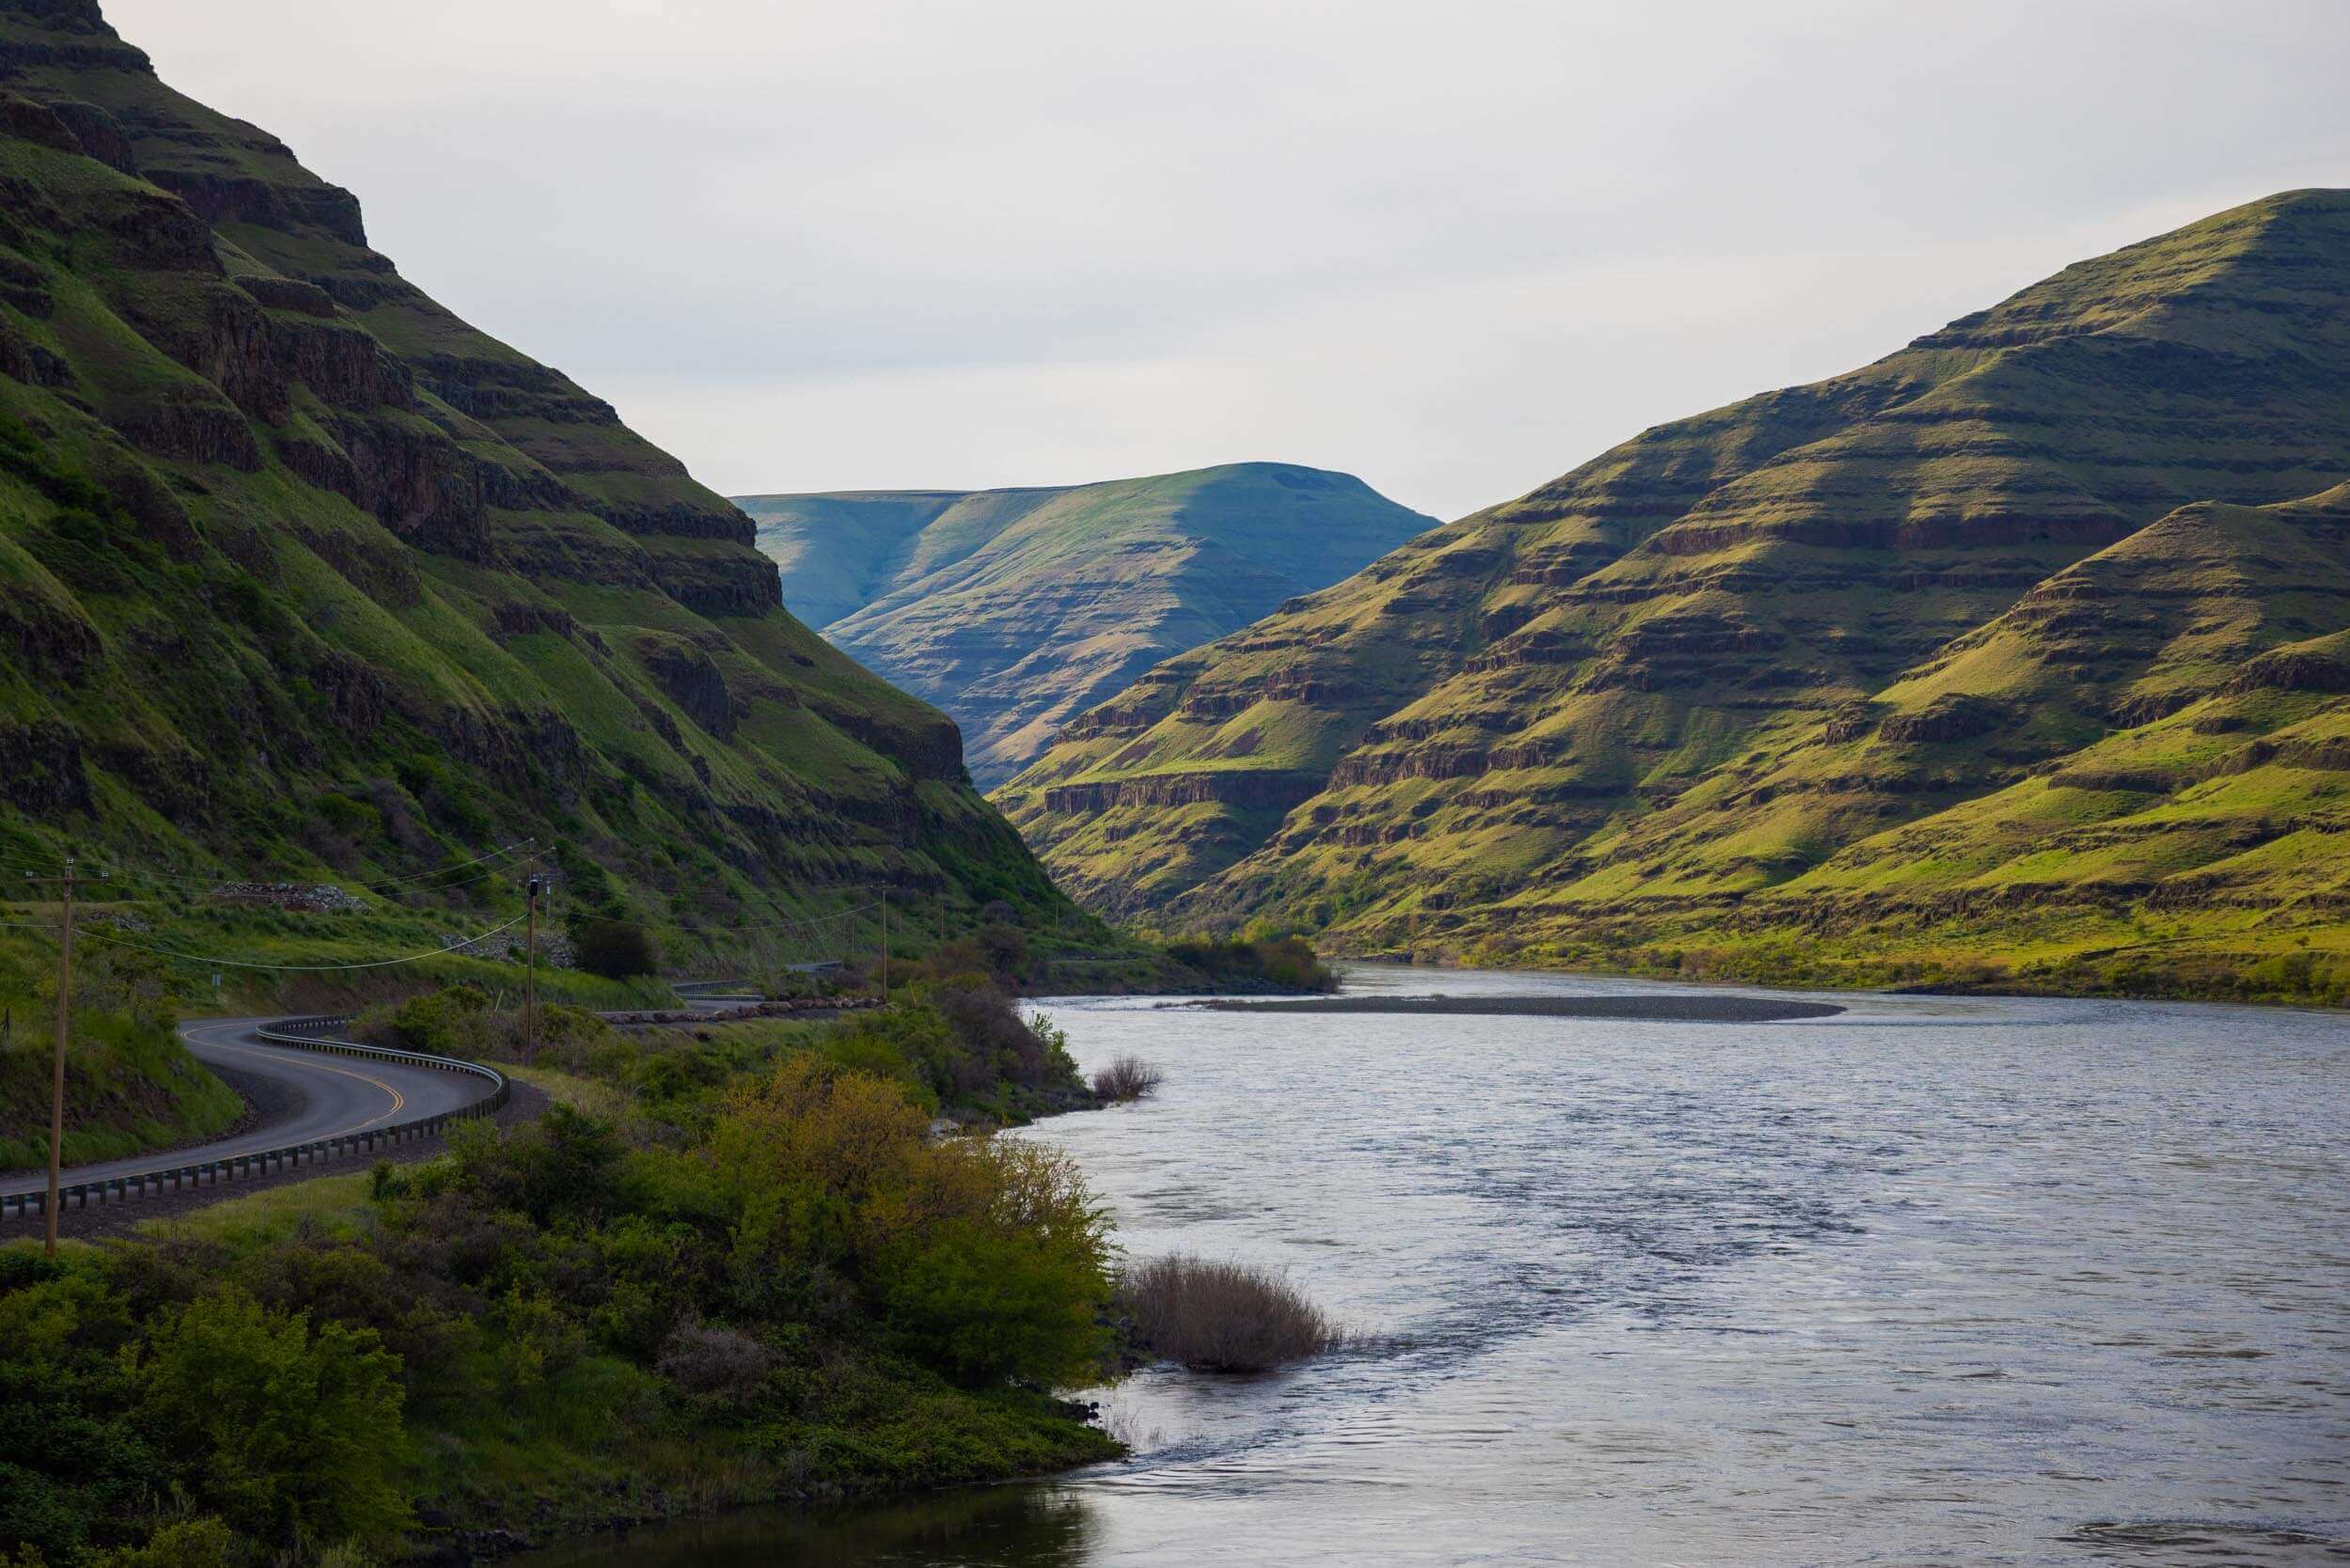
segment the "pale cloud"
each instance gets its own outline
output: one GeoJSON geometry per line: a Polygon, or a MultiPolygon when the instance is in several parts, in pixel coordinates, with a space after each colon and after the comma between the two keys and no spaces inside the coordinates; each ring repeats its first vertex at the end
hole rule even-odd
{"type": "Polygon", "coordinates": [[[314,168],[361,194],[373,239],[415,280],[485,328],[576,376],[726,491],[1054,482],[1265,457],[1352,469],[1405,502],[1448,516],[1516,494],[1648,423],[1865,360],[2065,263],[2214,209],[2295,184],[2348,183],[2350,8],[2326,0],[2217,5],[2153,0],[1977,0],[1972,5],[1453,3],[1104,5],[1095,0],[779,5],[734,0],[414,0],[398,9],[319,0],[109,0],[108,14],[182,89],[283,134],[314,168]]]}

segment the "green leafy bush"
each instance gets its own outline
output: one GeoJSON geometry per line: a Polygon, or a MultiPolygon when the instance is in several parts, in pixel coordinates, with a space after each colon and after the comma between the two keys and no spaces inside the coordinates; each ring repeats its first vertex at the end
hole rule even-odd
{"type": "Polygon", "coordinates": [[[505,1019],[493,1010],[489,996],[475,985],[459,985],[407,999],[395,1007],[362,1015],[357,1030],[363,1040],[401,1049],[480,1060],[501,1053],[509,1028],[505,1019]]]}
{"type": "Polygon", "coordinates": [[[93,1568],[240,1568],[249,1558],[245,1545],[222,1519],[213,1516],[166,1523],[143,1545],[118,1549],[102,1554],[93,1561],[93,1568]]]}
{"type": "Polygon", "coordinates": [[[977,1164],[979,1201],[899,1239],[880,1264],[880,1289],[888,1314],[910,1353],[969,1383],[1013,1377],[1046,1386],[1080,1379],[1102,1363],[1107,1341],[1100,1318],[1109,1251],[1106,1223],[1073,1164],[1062,1152],[1026,1142],[990,1141],[949,1146],[951,1156],[977,1164]]]}
{"type": "Polygon", "coordinates": [[[1009,1141],[928,1138],[924,1114],[898,1085],[797,1058],[764,1083],[739,1091],[713,1134],[708,1156],[738,1204],[737,1262],[782,1278],[840,1278],[876,1307],[905,1352],[967,1382],[1015,1377],[1049,1385],[1098,1364],[1105,1345],[1096,1320],[1107,1293],[1108,1229],[1073,1166],[1053,1150],[1009,1141]]]}
{"type": "Polygon", "coordinates": [[[165,1313],[133,1363],[140,1419],[159,1444],[203,1455],[191,1478],[197,1498],[241,1531],[261,1539],[317,1544],[355,1537],[384,1538],[408,1522],[408,1508],[398,1479],[405,1444],[399,1367],[372,1331],[330,1321],[314,1326],[306,1313],[274,1312],[233,1287],[165,1313]]]}

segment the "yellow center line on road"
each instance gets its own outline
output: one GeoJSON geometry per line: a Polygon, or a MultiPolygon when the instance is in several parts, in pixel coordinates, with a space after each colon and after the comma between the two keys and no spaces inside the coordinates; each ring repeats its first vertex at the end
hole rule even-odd
{"type": "MultiPolygon", "coordinates": [[[[255,1027],[248,1022],[183,1027],[180,1032],[186,1041],[249,1056],[262,1056],[286,1064],[341,1074],[367,1083],[384,1091],[392,1101],[387,1110],[338,1131],[321,1135],[318,1141],[361,1132],[399,1113],[407,1104],[403,1093],[389,1083],[361,1072],[282,1051],[236,1043],[217,1038],[221,1033],[238,1034],[255,1027]]],[[[175,1168],[171,1163],[164,1163],[106,1180],[138,1180],[175,1168]]],[[[205,1146],[187,1152],[196,1154],[205,1146]]]]}
{"type": "Polygon", "coordinates": [[[364,1130],[398,1114],[406,1105],[404,1094],[389,1083],[360,1072],[276,1050],[233,1043],[209,1038],[205,1043],[212,1047],[252,1056],[263,1056],[274,1060],[309,1069],[338,1074],[376,1087],[390,1097],[392,1104],[386,1110],[357,1123],[321,1137],[337,1137],[364,1130]]]}

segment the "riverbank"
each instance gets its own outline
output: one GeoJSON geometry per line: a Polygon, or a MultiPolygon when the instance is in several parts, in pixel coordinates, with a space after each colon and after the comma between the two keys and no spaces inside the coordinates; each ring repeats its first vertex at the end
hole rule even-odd
{"type": "Polygon", "coordinates": [[[1683,984],[1984,997],[2107,999],[2336,1009],[2350,1006],[2350,959],[2312,945],[2312,928],[2289,926],[2242,931],[2240,948],[2218,952],[2176,934],[2141,929],[2084,931],[2070,940],[2017,947],[1997,927],[1969,927],[1893,935],[1809,933],[1801,941],[1763,933],[1747,941],[1700,941],[1662,934],[1652,940],[1480,940],[1394,946],[1325,936],[1320,948],[1328,961],[1424,968],[1539,972],[1683,984]]]}
{"type": "Polygon", "coordinates": [[[1344,996],[1309,999],[1211,999],[1165,1005],[1208,1011],[1320,1014],[1402,1014],[1529,1017],[1613,1021],[1748,1024],[1825,1018],[1847,1012],[1843,1005],[1726,995],[1633,994],[1614,996],[1344,996]]]}
{"type": "MultiPolygon", "coordinates": [[[[988,1509],[736,1519],[721,1530],[648,1531],[565,1568],[965,1568],[972,1562],[1165,1568],[1244,1559],[1297,1568],[1668,1561],[1793,1568],[1901,1561],[2070,1568],[2107,1559],[2306,1568],[2342,1535],[2338,1432],[2350,1412],[2340,1336],[2350,1034],[2326,1014],[2142,1004],[1853,995],[1842,1017],[1787,1026],[1167,1008],[1127,999],[1048,1003],[1087,1070],[1131,1053],[1166,1070],[1151,1101],[1024,1132],[1077,1158],[1136,1259],[1183,1250],[1277,1267],[1379,1347],[1268,1378],[1214,1381],[1148,1367],[1092,1397],[1135,1453],[1037,1488],[990,1488],[988,1509]]],[[[1347,993],[1679,991],[1495,970],[1434,972],[1346,966],[1347,993]]]]}
{"type": "MultiPolygon", "coordinates": [[[[621,1029],[577,1009],[547,1008],[533,1065],[512,1068],[546,1097],[523,1127],[467,1126],[433,1157],[342,1172],[190,1208],[123,1210],[135,1233],[70,1247],[51,1264],[32,1243],[0,1244],[0,1325],[40,1323],[41,1333],[0,1334],[0,1384],[25,1405],[24,1438],[70,1419],[92,1435],[70,1451],[0,1437],[0,1555],[26,1544],[55,1568],[148,1560],[315,1561],[331,1547],[382,1560],[472,1561],[610,1528],[759,1504],[818,1505],[1058,1472],[1123,1451],[1088,1415],[1039,1390],[1088,1382],[1107,1355],[1110,1236],[1074,1166],[1019,1140],[932,1137],[934,1119],[1001,1122],[1090,1100],[1057,1034],[985,986],[942,983],[825,1021],[778,1016],[621,1029]],[[138,1498],[180,1497],[185,1516],[162,1523],[138,1498]],[[291,1434],[267,1454],[249,1450],[250,1433],[291,1434]],[[198,1377],[216,1377],[221,1398],[181,1398],[198,1377]],[[349,1393],[331,1408],[299,1393],[309,1387],[349,1393]],[[95,1476],[83,1454],[118,1455],[95,1476]]],[[[388,1022],[446,1030],[483,1022],[466,1040],[507,1060],[512,1023],[446,994],[388,1022]]]]}

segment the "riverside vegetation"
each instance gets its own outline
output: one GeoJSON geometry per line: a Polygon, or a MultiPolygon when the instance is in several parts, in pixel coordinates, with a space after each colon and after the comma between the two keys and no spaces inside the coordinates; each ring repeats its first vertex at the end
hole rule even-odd
{"type": "Polygon", "coordinates": [[[1251,1373],[1268,1372],[1340,1347],[1349,1337],[1286,1276],[1276,1270],[1237,1261],[1206,1259],[1179,1253],[1141,1262],[1120,1272],[1116,1302],[1128,1322],[1134,1345],[1149,1355],[1204,1372],[1251,1373]]]}
{"type": "MultiPolygon", "coordinates": [[[[181,899],[176,923],[147,900],[104,902],[77,959],[63,1155],[66,1165],[185,1146],[223,1134],[245,1114],[243,1100],[189,1054],[174,1033],[175,1010],[364,1011],[362,1032],[382,1043],[482,1059],[511,1052],[510,1025],[524,981],[520,948],[441,954],[417,964],[345,975],[241,978],[234,992],[214,993],[197,983],[199,972],[148,949],[154,933],[142,929],[137,948],[109,942],[123,918],[164,927],[174,943],[201,939],[216,949],[299,965],[367,940],[392,946],[408,933],[399,920],[373,914],[205,908],[181,899]]],[[[1283,993],[1331,990],[1336,978],[1295,935],[1183,942],[1136,937],[1072,958],[1058,941],[1033,941],[1010,904],[991,903],[975,930],[918,948],[901,940],[890,970],[894,987],[975,976],[1010,996],[1055,991],[1283,993]]],[[[674,992],[650,972],[662,956],[644,926],[588,912],[569,920],[576,963],[588,968],[539,966],[539,989],[553,1020],[592,1019],[591,1010],[638,1010],[674,1005],[674,992]]],[[[50,1058],[45,1049],[0,1049],[0,1170],[33,1168],[45,1161],[50,1058]]],[[[0,931],[0,1012],[14,1042],[45,1043],[55,1011],[55,951],[43,933],[0,931]]],[[[855,959],[830,976],[740,963],[757,988],[776,996],[864,995],[879,984],[878,964],[855,959]]],[[[1060,1106],[1005,1104],[995,1119],[1006,1121],[1060,1106]]]]}
{"type": "MultiPolygon", "coordinates": [[[[1031,1142],[931,1134],[941,1110],[996,1121],[1089,1101],[1057,1036],[976,976],[911,987],[890,1008],[825,1023],[772,1021],[624,1032],[576,1008],[551,1006],[536,1060],[510,1070],[555,1099],[540,1121],[505,1133],[475,1123],[426,1164],[321,1179],[235,1200],[128,1241],[69,1247],[53,1265],[29,1243],[0,1248],[0,1561],[125,1568],[206,1568],[493,1551],[570,1529],[753,1500],[822,1497],[1044,1472],[1116,1451],[1112,1441],[1045,1390],[1094,1377],[1110,1354],[1111,1242],[1104,1219],[1067,1158],[1031,1142]]],[[[510,1058],[511,1020],[458,989],[380,1009],[364,1027],[418,1047],[510,1058]]]]}
{"type": "Polygon", "coordinates": [[[1066,726],[1053,748],[995,795],[1061,882],[1100,911],[1198,930],[1277,918],[1339,950],[1822,984],[1907,983],[2333,1002],[2350,993],[2350,192],[2293,191],[2074,266],[1852,373],[1657,427],[1520,498],[1444,525],[1230,636],[1161,664],[1066,726]]]}

